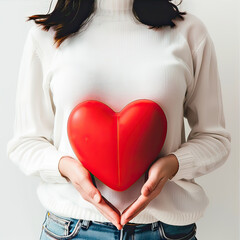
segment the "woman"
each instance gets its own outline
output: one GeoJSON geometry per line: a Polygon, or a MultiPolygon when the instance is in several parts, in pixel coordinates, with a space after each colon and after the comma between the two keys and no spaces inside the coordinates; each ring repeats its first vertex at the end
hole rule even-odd
{"type": "Polygon", "coordinates": [[[230,135],[225,126],[221,90],[215,50],[211,37],[202,21],[192,14],[178,11],[177,6],[167,0],[59,0],[51,14],[30,16],[28,20],[34,20],[41,28],[34,24],[29,31],[25,45],[19,75],[16,105],[15,132],[8,144],[8,155],[21,169],[26,175],[37,175],[42,180],[36,192],[42,204],[47,210],[40,239],[183,239],[196,239],[196,221],[202,217],[209,201],[202,187],[195,182],[195,178],[208,174],[225,162],[230,152],[230,135]],[[88,171],[78,159],[73,151],[67,135],[67,120],[74,107],[79,103],[89,99],[101,101],[118,113],[128,104],[139,99],[149,99],[157,103],[164,111],[167,121],[167,134],[163,147],[156,160],[152,163],[147,172],[125,191],[116,191],[110,188],[88,171]],[[191,130],[186,142],[184,128],[184,117],[188,120],[191,130]]]}

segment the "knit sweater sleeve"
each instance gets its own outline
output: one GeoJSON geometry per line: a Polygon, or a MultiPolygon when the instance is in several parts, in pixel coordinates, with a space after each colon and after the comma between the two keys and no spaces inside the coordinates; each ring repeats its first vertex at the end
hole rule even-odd
{"type": "Polygon", "coordinates": [[[176,181],[183,178],[190,179],[198,177],[209,173],[224,164],[227,159],[230,152],[230,146],[231,138],[230,134],[225,127],[225,119],[223,110],[222,95],[215,48],[212,40],[208,32],[207,32],[196,49],[193,52],[193,81],[187,92],[184,104],[184,116],[187,120],[191,129],[186,141],[182,143],[176,151],[170,152],[177,157],[179,164],[179,168],[177,172],[169,181],[176,181]]]}
{"type": "Polygon", "coordinates": [[[43,74],[41,61],[37,50],[38,48],[33,36],[34,26],[29,31],[26,38],[20,65],[17,87],[15,107],[14,133],[12,138],[7,142],[7,155],[10,160],[20,168],[25,175],[38,176],[44,181],[51,183],[68,183],[68,180],[62,176],[58,169],[58,164],[60,159],[64,154],[58,151],[56,147],[53,144],[52,136],[54,120],[54,113],[52,108],[49,94],[47,93],[43,83],[43,74]]]}

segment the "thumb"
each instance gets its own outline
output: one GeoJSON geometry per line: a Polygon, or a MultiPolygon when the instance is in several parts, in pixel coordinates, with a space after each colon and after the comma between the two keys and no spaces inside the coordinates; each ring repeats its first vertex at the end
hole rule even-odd
{"type": "Polygon", "coordinates": [[[141,194],[145,196],[149,195],[150,193],[154,191],[154,190],[157,186],[159,182],[159,179],[156,177],[152,177],[150,176],[143,186],[141,190],[141,194]]]}
{"type": "Polygon", "coordinates": [[[102,199],[102,197],[100,191],[93,185],[90,175],[89,178],[82,182],[82,185],[81,183],[82,188],[89,198],[93,200],[97,203],[100,203],[102,199]]]}
{"type": "Polygon", "coordinates": [[[93,199],[96,203],[100,203],[101,201],[101,194],[99,193],[95,193],[95,196],[94,194],[93,199]]]}

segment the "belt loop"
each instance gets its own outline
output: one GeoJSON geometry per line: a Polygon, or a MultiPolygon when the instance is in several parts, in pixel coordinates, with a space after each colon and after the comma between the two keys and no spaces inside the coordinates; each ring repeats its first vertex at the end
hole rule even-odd
{"type": "Polygon", "coordinates": [[[90,222],[92,220],[82,220],[82,222],[81,227],[87,229],[89,228],[90,222]]]}
{"type": "Polygon", "coordinates": [[[151,226],[151,230],[153,231],[157,230],[159,225],[159,221],[155,222],[153,222],[151,226]]]}

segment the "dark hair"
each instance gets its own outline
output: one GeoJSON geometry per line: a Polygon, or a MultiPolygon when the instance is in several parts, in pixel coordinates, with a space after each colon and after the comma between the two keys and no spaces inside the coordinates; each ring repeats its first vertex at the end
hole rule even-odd
{"type": "MultiPolygon", "coordinates": [[[[43,26],[42,30],[48,31],[51,26],[56,31],[54,38],[54,45],[56,42],[58,48],[65,39],[77,32],[90,20],[90,16],[95,12],[95,0],[58,0],[58,1],[54,9],[51,13],[28,16],[28,19],[25,21],[34,20],[36,24],[43,26]]],[[[138,21],[144,24],[149,26],[150,29],[157,29],[164,26],[168,26],[175,27],[175,24],[172,20],[179,18],[179,19],[183,20],[186,12],[180,12],[177,6],[182,3],[182,0],[176,5],[171,2],[173,0],[134,0],[132,10],[133,14],[138,21]]]]}

